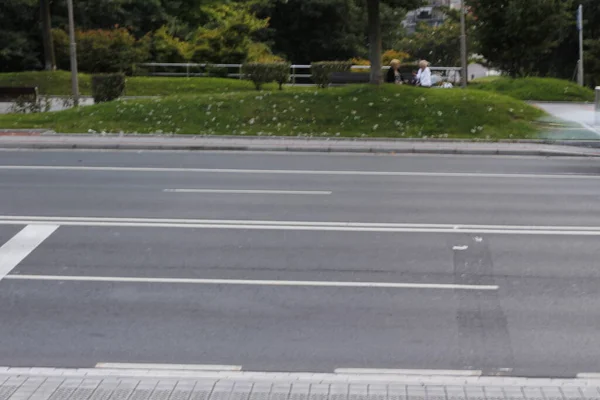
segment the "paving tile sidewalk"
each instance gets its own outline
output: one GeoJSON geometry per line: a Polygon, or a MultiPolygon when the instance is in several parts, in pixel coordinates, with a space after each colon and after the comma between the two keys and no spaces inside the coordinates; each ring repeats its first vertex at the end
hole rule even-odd
{"type": "Polygon", "coordinates": [[[38,132],[6,132],[0,132],[0,148],[41,149],[118,149],[141,150],[219,150],[242,151],[281,151],[314,152],[397,153],[462,154],[483,155],[523,155],[546,156],[600,156],[600,149],[536,142],[520,142],[516,143],[504,142],[432,141],[371,139],[367,140],[280,138],[258,138],[187,136],[179,136],[115,135],[111,136],[46,134],[38,132]]]}
{"type": "Polygon", "coordinates": [[[87,369],[79,370],[40,368],[17,368],[0,370],[0,400],[106,400],[110,399],[215,400],[396,400],[598,400],[600,396],[600,381],[591,379],[538,379],[495,377],[476,377],[369,374],[345,374],[273,373],[243,372],[209,372],[87,369]]]}

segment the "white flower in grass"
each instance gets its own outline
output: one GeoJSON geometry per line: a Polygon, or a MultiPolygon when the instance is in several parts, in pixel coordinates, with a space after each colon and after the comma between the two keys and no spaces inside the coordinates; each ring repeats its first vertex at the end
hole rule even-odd
{"type": "Polygon", "coordinates": [[[374,131],[378,129],[379,126],[380,125],[376,124],[372,126],[374,127],[372,128],[374,131]]]}
{"type": "Polygon", "coordinates": [[[373,101],[372,103],[371,101],[368,105],[371,107],[375,106],[374,105],[373,101]]]}
{"type": "Polygon", "coordinates": [[[511,113],[515,112],[514,111],[514,109],[513,108],[509,108],[508,112],[509,111],[511,113]]]}
{"type": "Polygon", "coordinates": [[[357,97],[353,97],[352,101],[356,102],[357,100],[358,102],[358,98],[357,97]]]}
{"type": "Polygon", "coordinates": [[[442,111],[438,111],[437,113],[439,117],[440,115],[440,118],[443,114],[443,112],[442,111]]]}
{"type": "Polygon", "coordinates": [[[340,132],[336,132],[335,136],[340,136],[340,132]]]}
{"type": "Polygon", "coordinates": [[[273,117],[272,120],[273,121],[277,121],[277,117],[273,117]]]}
{"type": "Polygon", "coordinates": [[[477,130],[474,128],[472,130],[471,128],[471,133],[474,134],[475,134],[477,130]]]}
{"type": "Polygon", "coordinates": [[[384,115],[380,113],[381,114],[378,114],[379,119],[380,118],[384,115]]]}
{"type": "Polygon", "coordinates": [[[251,125],[255,123],[255,119],[253,118],[252,118],[247,122],[251,125]]]}
{"type": "Polygon", "coordinates": [[[352,115],[356,115],[357,111],[356,110],[352,110],[351,113],[352,115]]]}
{"type": "Polygon", "coordinates": [[[493,111],[493,107],[489,106],[491,107],[488,107],[487,111],[488,109],[488,112],[492,112],[493,111]]]}

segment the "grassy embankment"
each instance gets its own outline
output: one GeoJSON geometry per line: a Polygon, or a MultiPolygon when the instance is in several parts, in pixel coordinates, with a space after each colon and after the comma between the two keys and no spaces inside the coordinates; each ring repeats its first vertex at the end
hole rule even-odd
{"type": "MultiPolygon", "coordinates": [[[[425,89],[402,86],[384,85],[380,87],[356,86],[318,90],[314,88],[258,92],[251,90],[250,83],[233,80],[205,79],[165,79],[167,83],[163,86],[159,78],[129,78],[128,94],[140,95],[178,93],[164,98],[119,101],[53,113],[0,116],[0,128],[46,128],[61,132],[124,132],[235,135],[269,135],[367,137],[496,139],[536,137],[537,129],[533,122],[542,116],[543,112],[516,99],[481,90],[455,90],[425,89]]],[[[56,82],[46,82],[42,93],[57,92],[60,85],[56,82]]],[[[89,84],[82,80],[84,89],[89,84]]]]}

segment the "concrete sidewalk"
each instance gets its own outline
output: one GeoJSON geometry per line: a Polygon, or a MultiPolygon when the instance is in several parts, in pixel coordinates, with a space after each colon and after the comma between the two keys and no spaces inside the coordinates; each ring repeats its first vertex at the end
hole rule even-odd
{"type": "Polygon", "coordinates": [[[0,400],[92,400],[125,399],[148,400],[152,399],[171,400],[345,400],[577,400],[597,400],[600,396],[600,379],[576,379],[566,380],[499,377],[486,377],[451,375],[451,370],[435,376],[435,371],[424,371],[427,375],[384,373],[313,374],[309,373],[272,373],[229,371],[210,371],[131,369],[106,369],[0,368],[0,400]]]}
{"type": "Polygon", "coordinates": [[[117,149],[130,150],[217,150],[240,151],[283,151],[306,152],[385,153],[456,154],[485,155],[558,156],[600,156],[600,149],[559,144],[547,144],[541,141],[507,142],[432,141],[373,139],[328,139],[273,137],[268,138],[256,137],[169,136],[127,135],[64,135],[30,131],[0,131],[0,148],[9,149],[100,149],[113,150],[117,149]]]}

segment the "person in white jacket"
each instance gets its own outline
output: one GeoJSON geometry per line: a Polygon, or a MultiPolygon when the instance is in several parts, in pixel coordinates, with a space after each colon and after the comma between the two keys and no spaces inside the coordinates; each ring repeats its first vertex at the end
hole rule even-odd
{"type": "Polygon", "coordinates": [[[421,60],[419,63],[419,67],[420,67],[418,72],[417,75],[418,86],[429,88],[432,86],[431,71],[429,67],[428,68],[429,63],[425,60],[421,60]]]}

